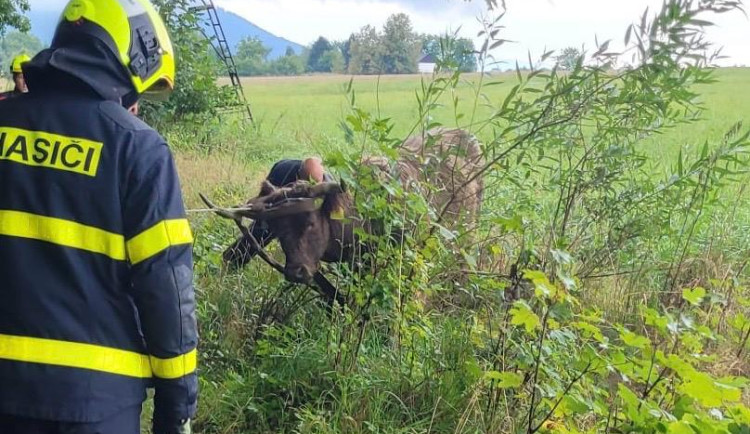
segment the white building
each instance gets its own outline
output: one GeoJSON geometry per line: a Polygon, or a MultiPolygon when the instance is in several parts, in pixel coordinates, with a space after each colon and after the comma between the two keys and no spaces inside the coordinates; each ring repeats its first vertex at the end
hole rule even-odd
{"type": "Polygon", "coordinates": [[[419,73],[424,74],[433,74],[437,67],[437,63],[435,59],[432,55],[428,54],[422,57],[418,62],[418,67],[419,73]]]}

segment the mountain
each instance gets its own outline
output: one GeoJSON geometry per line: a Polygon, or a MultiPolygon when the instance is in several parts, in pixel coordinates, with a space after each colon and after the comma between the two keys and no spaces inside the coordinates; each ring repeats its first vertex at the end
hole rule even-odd
{"type": "MultiPolygon", "coordinates": [[[[275,59],[284,55],[287,47],[291,47],[296,53],[300,53],[303,49],[301,45],[270,33],[238,15],[217,7],[218,15],[223,27],[227,41],[234,52],[238,43],[246,37],[258,37],[266,47],[270,49],[269,59],[275,59]]],[[[50,43],[53,36],[55,27],[61,13],[42,10],[32,11],[28,15],[32,25],[32,33],[40,39],[46,46],[50,43]]],[[[210,29],[210,24],[207,24],[207,29],[210,29]]],[[[212,36],[212,31],[207,33],[212,36]]]]}
{"type": "Polygon", "coordinates": [[[265,46],[271,50],[268,58],[272,60],[284,56],[287,47],[291,47],[296,53],[300,53],[304,49],[301,45],[283,38],[276,36],[238,15],[217,7],[218,15],[220,20],[230,47],[235,50],[238,43],[243,39],[247,37],[256,37],[260,39],[265,46]]]}

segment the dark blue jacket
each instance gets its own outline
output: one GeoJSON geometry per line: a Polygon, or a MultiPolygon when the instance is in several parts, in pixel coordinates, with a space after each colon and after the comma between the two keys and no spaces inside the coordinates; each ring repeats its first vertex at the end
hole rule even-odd
{"type": "Polygon", "coordinates": [[[72,422],[96,422],[144,401],[147,387],[156,387],[156,417],[183,419],[194,416],[197,396],[196,359],[197,338],[192,270],[192,234],[185,214],[178,178],[169,148],[162,137],[115,102],[102,96],[84,83],[49,66],[49,62],[41,61],[29,74],[30,92],[8,101],[0,101],[0,327],[0,414],[72,422]]]}

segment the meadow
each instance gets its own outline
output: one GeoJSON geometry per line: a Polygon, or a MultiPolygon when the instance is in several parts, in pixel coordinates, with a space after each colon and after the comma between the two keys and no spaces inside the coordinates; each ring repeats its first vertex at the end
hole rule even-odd
{"type": "MultiPolygon", "coordinates": [[[[555,178],[531,167],[527,176],[503,174],[520,170],[504,164],[493,170],[492,187],[483,219],[484,231],[497,239],[474,253],[480,269],[466,284],[439,282],[441,261],[455,252],[425,243],[410,260],[424,265],[411,281],[387,273],[341,284],[354,293],[384,286],[382,307],[363,316],[363,309],[331,316],[314,301],[312,290],[287,284],[258,259],[242,272],[223,268],[220,253],[238,234],[233,225],[204,212],[197,192],[207,193],[223,204],[236,204],[255,194],[268,169],[278,159],[320,155],[333,164],[355,150],[345,132],[354,93],[356,107],[374,118],[388,120],[388,136],[401,139],[420,129],[419,99],[430,78],[418,76],[355,77],[348,92],[349,77],[332,75],[289,78],[248,78],[241,80],[255,116],[255,125],[244,124],[228,114],[214,123],[169,132],[196,238],[196,282],[202,338],[201,404],[195,432],[231,434],[258,432],[342,433],[346,432],[603,432],[597,418],[636,422],[662,418],[665,432],[704,432],[669,418],[692,405],[709,411],[720,407],[726,417],[748,398],[719,395],[718,401],[702,402],[696,395],[714,392],[717,386],[744,390],[749,373],[746,354],[748,259],[750,236],[750,195],[745,188],[747,174],[732,176],[705,207],[666,217],[671,230],[622,248],[622,254],[609,252],[608,262],[620,263],[612,277],[577,280],[575,273],[585,270],[572,259],[559,261],[556,276],[531,277],[532,294],[526,302],[504,302],[509,267],[534,248],[527,246],[534,233],[543,234],[557,195],[541,185],[555,178]],[[653,269],[673,264],[667,257],[677,250],[683,252],[684,275],[675,276],[688,292],[677,287],[677,300],[658,291],[671,274],[618,272],[645,260],[661,261],[653,269]],[[697,393],[676,394],[699,381],[687,376],[700,366],[718,379],[697,393]],[[421,291],[436,298],[427,306],[421,298],[390,294],[388,288],[407,285],[412,296],[421,291]],[[695,219],[694,232],[685,237],[685,222],[695,219]],[[681,356],[690,367],[679,367],[670,357],[681,356]],[[621,330],[615,322],[636,328],[635,335],[621,330]],[[595,354],[588,362],[570,353],[595,354]],[[628,388],[645,391],[638,398],[628,388]]],[[[750,127],[750,69],[733,68],[715,71],[717,82],[693,88],[705,108],[700,119],[645,137],[636,144],[646,158],[642,166],[656,184],[680,171],[684,155],[700,155],[704,144],[714,150],[738,121],[750,127]]],[[[499,107],[518,80],[515,74],[467,75],[439,96],[429,115],[432,122],[474,130],[485,143],[494,140],[493,129],[481,124],[499,107]]],[[[665,196],[659,206],[688,202],[692,189],[683,196],[665,196]]],[[[602,234],[592,234],[590,243],[595,244],[602,234]]],[[[594,254],[581,247],[580,257],[594,254]]],[[[270,252],[283,260],[277,247],[270,252]]],[[[591,222],[581,221],[582,232],[591,222]]],[[[550,163],[539,157],[539,166],[550,163]]]]}
{"type": "MultiPolygon", "coordinates": [[[[211,144],[223,150],[220,156],[211,156],[220,160],[218,172],[212,173],[210,182],[220,182],[214,177],[221,174],[227,182],[249,182],[255,187],[273,162],[281,158],[300,158],[312,155],[321,155],[344,146],[341,124],[351,111],[345,88],[351,79],[359,107],[393,120],[395,136],[405,137],[413,131],[419,117],[415,96],[424,81],[430,81],[430,76],[372,76],[316,75],[302,77],[242,77],[243,87],[252,109],[256,124],[255,132],[236,126],[219,126],[213,131],[225,141],[211,144]]],[[[666,164],[673,160],[681,149],[691,151],[723,135],[733,124],[750,119],[750,68],[723,68],[716,73],[717,83],[696,88],[706,109],[702,121],[678,127],[651,140],[644,146],[655,164],[666,164]]],[[[433,113],[436,121],[448,126],[470,127],[471,121],[465,117],[456,121],[456,113],[473,114],[476,121],[486,118],[492,110],[487,103],[498,104],[516,82],[516,73],[493,73],[483,77],[478,74],[463,75],[457,94],[444,94],[439,101],[444,106],[433,113]],[[477,92],[479,81],[486,87],[488,83],[496,83],[477,92]],[[457,110],[451,105],[454,97],[458,98],[457,110]]],[[[183,162],[189,184],[195,161],[189,151],[183,162]]],[[[190,184],[188,201],[195,205],[195,188],[190,184]]],[[[197,144],[190,139],[190,145],[184,147],[191,152],[197,144]]],[[[220,79],[221,84],[228,84],[228,79],[220,79]]],[[[184,148],[182,143],[175,143],[178,149],[184,148]]]]}
{"type": "MultiPolygon", "coordinates": [[[[367,110],[375,112],[379,109],[382,117],[391,118],[396,122],[395,134],[404,135],[411,130],[418,117],[415,95],[423,80],[430,81],[430,76],[365,76],[322,75],[302,77],[245,77],[242,82],[257,121],[272,130],[295,135],[308,149],[299,149],[296,144],[290,144],[296,152],[321,150],[315,139],[322,137],[335,138],[341,136],[340,123],[349,112],[349,105],[343,88],[353,78],[358,105],[367,110]]],[[[697,88],[707,108],[704,121],[691,125],[669,134],[654,144],[655,155],[664,156],[660,152],[673,152],[681,146],[690,146],[723,134],[737,121],[747,120],[750,115],[750,70],[743,68],[725,68],[717,72],[717,83],[697,88]]],[[[459,99],[458,112],[472,113],[476,99],[476,87],[480,79],[485,83],[498,83],[482,90],[490,103],[500,103],[517,80],[515,73],[493,73],[483,77],[477,74],[464,74],[457,95],[459,99]]],[[[439,101],[447,107],[436,114],[436,120],[448,126],[465,126],[470,122],[464,118],[456,122],[451,100],[453,95],[447,94],[439,101]]],[[[477,121],[484,118],[492,111],[479,99],[475,117],[477,121]]]]}

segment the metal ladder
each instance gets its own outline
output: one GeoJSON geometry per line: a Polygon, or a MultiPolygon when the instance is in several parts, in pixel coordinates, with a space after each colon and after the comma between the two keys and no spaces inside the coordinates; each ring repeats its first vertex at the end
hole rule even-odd
{"type": "Polygon", "coordinates": [[[196,0],[196,5],[190,9],[196,12],[205,12],[213,30],[214,36],[205,35],[210,41],[220,60],[225,64],[227,73],[237,96],[238,105],[224,107],[228,109],[238,109],[245,112],[246,119],[252,122],[253,118],[251,108],[248,102],[241,83],[236,64],[233,57],[216,9],[213,0],[196,0]]]}

